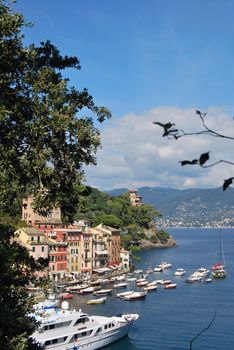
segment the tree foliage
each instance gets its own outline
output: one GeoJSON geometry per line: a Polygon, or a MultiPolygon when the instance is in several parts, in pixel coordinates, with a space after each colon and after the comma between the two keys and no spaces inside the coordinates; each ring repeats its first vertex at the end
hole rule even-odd
{"type": "Polygon", "coordinates": [[[110,117],[110,113],[106,108],[96,106],[87,89],[79,90],[69,86],[69,80],[60,73],[67,68],[80,69],[80,64],[77,57],[62,56],[57,48],[49,41],[42,42],[39,46],[31,45],[27,47],[23,44],[22,28],[26,25],[22,14],[15,12],[1,0],[0,9],[0,55],[1,59],[0,74],[0,154],[0,207],[8,211],[17,196],[17,192],[25,192],[29,187],[36,197],[34,204],[36,210],[42,213],[52,208],[55,204],[60,206],[63,214],[71,220],[74,213],[74,208],[79,198],[79,185],[84,178],[83,165],[95,164],[96,160],[95,155],[100,143],[100,137],[98,129],[94,127],[93,118],[84,114],[89,111],[101,122],[110,117]]]}
{"type": "Polygon", "coordinates": [[[128,193],[115,197],[116,196],[111,196],[96,189],[89,188],[90,194],[85,197],[85,206],[78,206],[77,210],[76,219],[88,219],[92,226],[102,222],[102,220],[108,220],[109,217],[113,222],[113,226],[124,230],[129,227],[129,231],[131,231],[131,225],[132,225],[139,230],[142,229],[148,229],[150,224],[155,218],[161,214],[154,208],[152,206],[143,204],[143,205],[137,207],[132,205],[130,201],[128,193]]]}
{"type": "Polygon", "coordinates": [[[35,272],[44,269],[43,261],[35,261],[28,253],[27,249],[20,245],[14,239],[14,228],[7,225],[0,224],[0,255],[1,259],[0,270],[0,346],[1,350],[39,349],[39,347],[30,340],[28,339],[35,328],[36,324],[34,319],[29,315],[32,308],[33,301],[29,296],[26,290],[25,286],[31,282],[35,281],[35,272]]]}
{"type": "MultiPolygon", "coordinates": [[[[175,127],[175,123],[168,122],[166,123],[162,123],[157,121],[152,123],[159,126],[163,128],[163,137],[167,137],[168,139],[172,139],[177,140],[182,137],[194,135],[205,135],[221,139],[225,139],[234,140],[234,136],[225,135],[222,133],[212,129],[207,125],[205,117],[207,113],[196,110],[196,114],[198,115],[201,122],[202,128],[200,131],[194,132],[187,132],[181,129],[175,127]]],[[[184,160],[180,161],[182,166],[189,165],[197,165],[203,168],[207,168],[212,167],[218,164],[224,163],[234,165],[234,162],[232,161],[221,159],[208,165],[207,162],[210,158],[210,151],[208,151],[191,160],[184,160]]],[[[224,191],[233,183],[234,177],[229,178],[224,180],[223,185],[223,189],[224,191]]]]}
{"type": "Polygon", "coordinates": [[[12,7],[13,1],[0,0],[0,142],[0,256],[1,260],[0,273],[0,350],[31,350],[40,348],[29,339],[35,328],[35,321],[29,316],[32,309],[32,303],[26,291],[26,286],[30,281],[34,281],[34,273],[43,266],[43,261],[34,261],[27,251],[13,240],[13,233],[18,224],[14,218],[19,214],[20,203],[23,196],[30,194],[35,195],[34,209],[41,214],[45,214],[55,206],[60,206],[64,219],[69,222],[73,222],[73,218],[80,198],[84,198],[88,190],[81,184],[84,179],[83,165],[96,164],[96,152],[100,145],[100,136],[99,131],[94,124],[95,119],[101,123],[112,115],[107,108],[97,106],[86,88],[79,90],[69,85],[69,80],[63,76],[61,72],[71,69],[80,70],[80,64],[77,57],[62,56],[57,48],[48,40],[37,46],[33,44],[25,47],[23,31],[24,27],[31,25],[26,23],[22,14],[14,11],[12,7]],[[10,222],[15,227],[9,226],[10,222]]]}

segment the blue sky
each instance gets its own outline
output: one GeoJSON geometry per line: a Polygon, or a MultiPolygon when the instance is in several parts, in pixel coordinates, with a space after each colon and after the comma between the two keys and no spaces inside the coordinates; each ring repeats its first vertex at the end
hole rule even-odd
{"type": "MultiPolygon", "coordinates": [[[[81,89],[86,86],[97,104],[107,106],[112,112],[113,118],[102,126],[103,149],[98,153],[98,166],[87,169],[87,183],[101,189],[116,188],[122,185],[129,188],[145,185],[158,185],[182,188],[191,186],[198,187],[212,187],[219,186],[221,180],[231,172],[230,167],[222,173],[223,169],[205,171],[198,169],[194,171],[181,169],[178,164],[179,160],[193,155],[193,151],[199,151],[205,140],[199,141],[198,146],[188,150],[191,141],[181,141],[180,145],[161,139],[160,133],[147,127],[145,131],[142,127],[145,123],[152,128],[152,117],[167,121],[175,118],[178,122],[183,121],[187,126],[196,125],[196,116],[191,112],[195,109],[209,111],[210,121],[216,127],[230,122],[234,113],[234,71],[233,67],[234,57],[234,0],[115,0],[42,0],[38,1],[18,0],[15,8],[24,13],[26,20],[34,22],[34,28],[25,30],[26,42],[36,42],[50,40],[65,54],[78,56],[82,69],[78,72],[68,72],[72,84],[81,89]],[[152,155],[146,148],[140,158],[134,149],[141,150],[148,142],[155,151],[152,155]],[[173,151],[168,148],[179,149],[177,160],[173,151]],[[141,158],[145,161],[142,167],[136,166],[141,158]],[[142,139],[141,143],[137,144],[137,139],[142,139]],[[135,139],[129,140],[133,133],[135,139]],[[125,147],[120,147],[118,140],[125,147]],[[217,124],[218,117],[221,124],[217,124]]],[[[226,145],[218,147],[219,155],[230,159],[226,145]]],[[[212,140],[206,146],[213,147],[212,140]]],[[[228,131],[232,130],[226,125],[228,131]]]]}

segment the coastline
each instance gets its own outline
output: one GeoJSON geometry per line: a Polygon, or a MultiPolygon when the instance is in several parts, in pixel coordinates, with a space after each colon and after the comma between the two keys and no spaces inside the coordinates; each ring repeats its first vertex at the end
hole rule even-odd
{"type": "Polygon", "coordinates": [[[166,248],[172,248],[177,246],[175,239],[171,236],[170,236],[166,243],[160,243],[162,242],[154,243],[150,242],[150,241],[145,239],[141,240],[141,242],[139,246],[141,249],[148,248],[159,248],[157,249],[166,248]]]}

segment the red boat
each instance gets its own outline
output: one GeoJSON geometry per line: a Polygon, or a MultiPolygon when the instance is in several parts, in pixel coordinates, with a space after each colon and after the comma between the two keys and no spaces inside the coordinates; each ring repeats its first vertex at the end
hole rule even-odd
{"type": "Polygon", "coordinates": [[[68,299],[72,299],[74,295],[75,294],[66,293],[64,293],[60,295],[61,299],[65,300],[68,299]]]}

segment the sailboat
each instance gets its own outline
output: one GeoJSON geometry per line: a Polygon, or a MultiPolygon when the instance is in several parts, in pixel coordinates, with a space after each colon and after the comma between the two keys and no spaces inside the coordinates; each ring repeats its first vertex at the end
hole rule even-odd
{"type": "Polygon", "coordinates": [[[227,272],[225,268],[225,264],[224,255],[223,247],[222,234],[220,229],[220,261],[216,263],[212,266],[212,274],[213,278],[225,278],[227,276],[227,272]]]}

